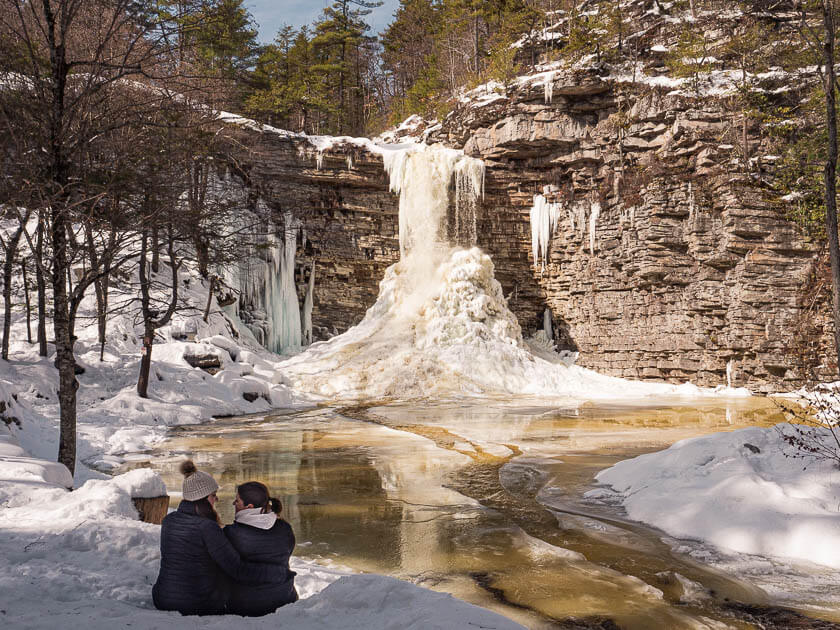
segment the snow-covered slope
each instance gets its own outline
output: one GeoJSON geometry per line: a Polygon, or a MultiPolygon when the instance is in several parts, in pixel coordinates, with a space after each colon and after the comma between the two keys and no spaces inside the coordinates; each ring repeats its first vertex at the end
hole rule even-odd
{"type": "MultiPolygon", "coordinates": [[[[783,436],[791,429],[784,424],[773,428],[752,428],[681,441],[662,451],[624,461],[598,474],[596,480],[612,488],[590,491],[589,498],[620,500],[631,518],[659,527],[674,537],[704,540],[724,549],[749,554],[793,558],[840,569],[840,470],[830,461],[802,457],[802,452],[786,443],[783,436]]],[[[829,442],[834,438],[825,430],[813,429],[813,440],[829,442]]]]}

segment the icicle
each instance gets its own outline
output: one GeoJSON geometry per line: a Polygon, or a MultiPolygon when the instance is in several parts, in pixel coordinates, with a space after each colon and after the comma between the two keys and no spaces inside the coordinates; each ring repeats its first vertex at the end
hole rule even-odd
{"type": "Polygon", "coordinates": [[[581,239],[585,236],[586,222],[586,207],[584,202],[578,202],[576,207],[577,213],[576,220],[579,232],[579,235],[581,239]]]}
{"type": "Polygon", "coordinates": [[[323,169],[324,158],[324,154],[322,151],[318,151],[318,152],[316,156],[316,169],[320,171],[321,170],[323,169]]]}
{"type": "Polygon", "coordinates": [[[548,253],[549,245],[557,224],[560,212],[560,204],[548,202],[542,194],[536,194],[533,200],[533,205],[530,212],[530,217],[532,240],[532,248],[535,266],[541,263],[543,268],[548,264],[548,253]]]}
{"type": "Polygon", "coordinates": [[[689,219],[693,218],[695,211],[695,201],[694,194],[692,186],[692,182],[688,182],[689,206],[689,219]]]}
{"type": "Polygon", "coordinates": [[[733,360],[731,359],[727,362],[726,369],[726,373],[727,387],[730,388],[732,387],[733,367],[733,360]]]}
{"type": "Polygon", "coordinates": [[[311,345],[313,338],[312,315],[314,296],[315,274],[315,262],[313,259],[311,267],[310,274],[305,297],[303,313],[303,341],[305,345],[311,345]]]}
{"type": "Polygon", "coordinates": [[[353,170],[354,166],[353,159],[352,155],[347,155],[346,160],[346,162],[348,170],[353,170]]]}
{"type": "Polygon", "coordinates": [[[544,311],[543,320],[543,330],[548,340],[552,341],[554,340],[553,327],[553,319],[551,310],[548,306],[544,311]]]}
{"type": "Polygon", "coordinates": [[[544,85],[544,100],[545,104],[551,104],[553,100],[553,92],[555,73],[553,72],[549,72],[546,77],[544,85]]]}
{"type": "Polygon", "coordinates": [[[594,254],[596,235],[595,233],[596,229],[597,220],[600,214],[601,208],[601,204],[598,202],[594,202],[590,204],[589,229],[590,256],[594,254]]]}

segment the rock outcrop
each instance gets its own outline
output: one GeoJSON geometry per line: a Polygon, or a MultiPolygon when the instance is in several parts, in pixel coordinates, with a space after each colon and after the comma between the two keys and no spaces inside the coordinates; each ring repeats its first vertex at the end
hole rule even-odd
{"type": "Polygon", "coordinates": [[[546,304],[555,315],[565,345],[580,351],[579,364],[616,376],[690,381],[707,386],[728,382],[768,391],[797,385],[803,376],[793,352],[804,287],[816,261],[816,250],[785,216],[785,208],[769,195],[761,179],[772,168],[773,156],[753,159],[753,167],[745,173],[733,145],[724,143],[733,132],[734,120],[716,99],[692,99],[602,79],[594,72],[541,77],[512,90],[482,107],[466,103],[430,139],[462,147],[468,154],[485,159],[488,165],[479,244],[491,253],[513,309],[526,331],[540,325],[546,304]],[[537,192],[562,205],[562,217],[550,243],[549,262],[544,268],[533,261],[528,214],[537,192]],[[547,102],[544,80],[553,82],[551,102],[547,102]]]}
{"type": "MultiPolygon", "coordinates": [[[[785,217],[784,208],[767,194],[761,178],[772,168],[772,156],[754,160],[752,169],[739,168],[738,152],[728,138],[735,132],[733,120],[714,99],[692,99],[605,79],[594,71],[545,75],[542,80],[522,81],[505,93],[458,107],[439,128],[427,131],[428,140],[457,147],[487,163],[484,201],[478,211],[478,245],[490,253],[509,303],[527,335],[542,326],[544,309],[550,307],[561,347],[580,351],[579,364],[614,376],[751,387],[755,391],[785,390],[801,383],[804,376],[793,348],[801,318],[803,289],[814,268],[817,252],[785,217]],[[535,193],[562,205],[561,219],[551,239],[547,266],[534,263],[529,215],[535,193]],[[543,83],[551,80],[550,100],[543,83]]],[[[250,185],[277,214],[291,210],[304,221],[308,244],[298,255],[300,289],[314,259],[317,278],[313,314],[315,338],[324,338],[357,323],[374,300],[385,268],[399,258],[397,198],[389,193],[381,158],[354,144],[338,142],[321,154],[303,138],[236,128],[229,132],[246,149],[236,158],[250,185]]]]}

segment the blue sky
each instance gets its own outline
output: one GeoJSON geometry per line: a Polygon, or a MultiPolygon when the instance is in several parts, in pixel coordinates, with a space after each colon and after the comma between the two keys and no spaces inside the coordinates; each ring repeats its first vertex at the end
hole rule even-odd
{"type": "MultiPolygon", "coordinates": [[[[297,28],[305,24],[309,25],[322,13],[323,8],[331,4],[332,0],[246,0],[245,3],[259,27],[259,37],[262,44],[271,42],[281,25],[285,23],[297,28]]],[[[399,0],[384,0],[383,5],[372,12],[367,19],[374,33],[381,31],[390,21],[399,4],[399,0]]]]}

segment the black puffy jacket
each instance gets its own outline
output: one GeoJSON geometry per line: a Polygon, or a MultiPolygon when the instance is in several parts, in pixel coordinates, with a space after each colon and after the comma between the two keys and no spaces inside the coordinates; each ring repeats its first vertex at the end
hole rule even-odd
{"type": "Polygon", "coordinates": [[[161,535],[161,562],[160,571],[152,592],[155,606],[162,610],[174,610],[186,615],[225,614],[227,606],[230,591],[229,577],[241,583],[265,583],[286,578],[285,571],[273,565],[247,562],[241,558],[216,522],[195,514],[195,502],[182,501],[177,511],[170,513],[163,519],[161,535]]]}
{"type": "Polygon", "coordinates": [[[279,519],[270,529],[266,530],[237,522],[224,528],[224,532],[244,560],[269,564],[281,570],[275,577],[257,585],[247,584],[238,579],[232,584],[228,612],[246,616],[261,616],[274,612],[278,607],[297,601],[298,595],[294,586],[295,572],[289,569],[289,559],[295,545],[295,538],[291,526],[284,520],[279,519]]]}

